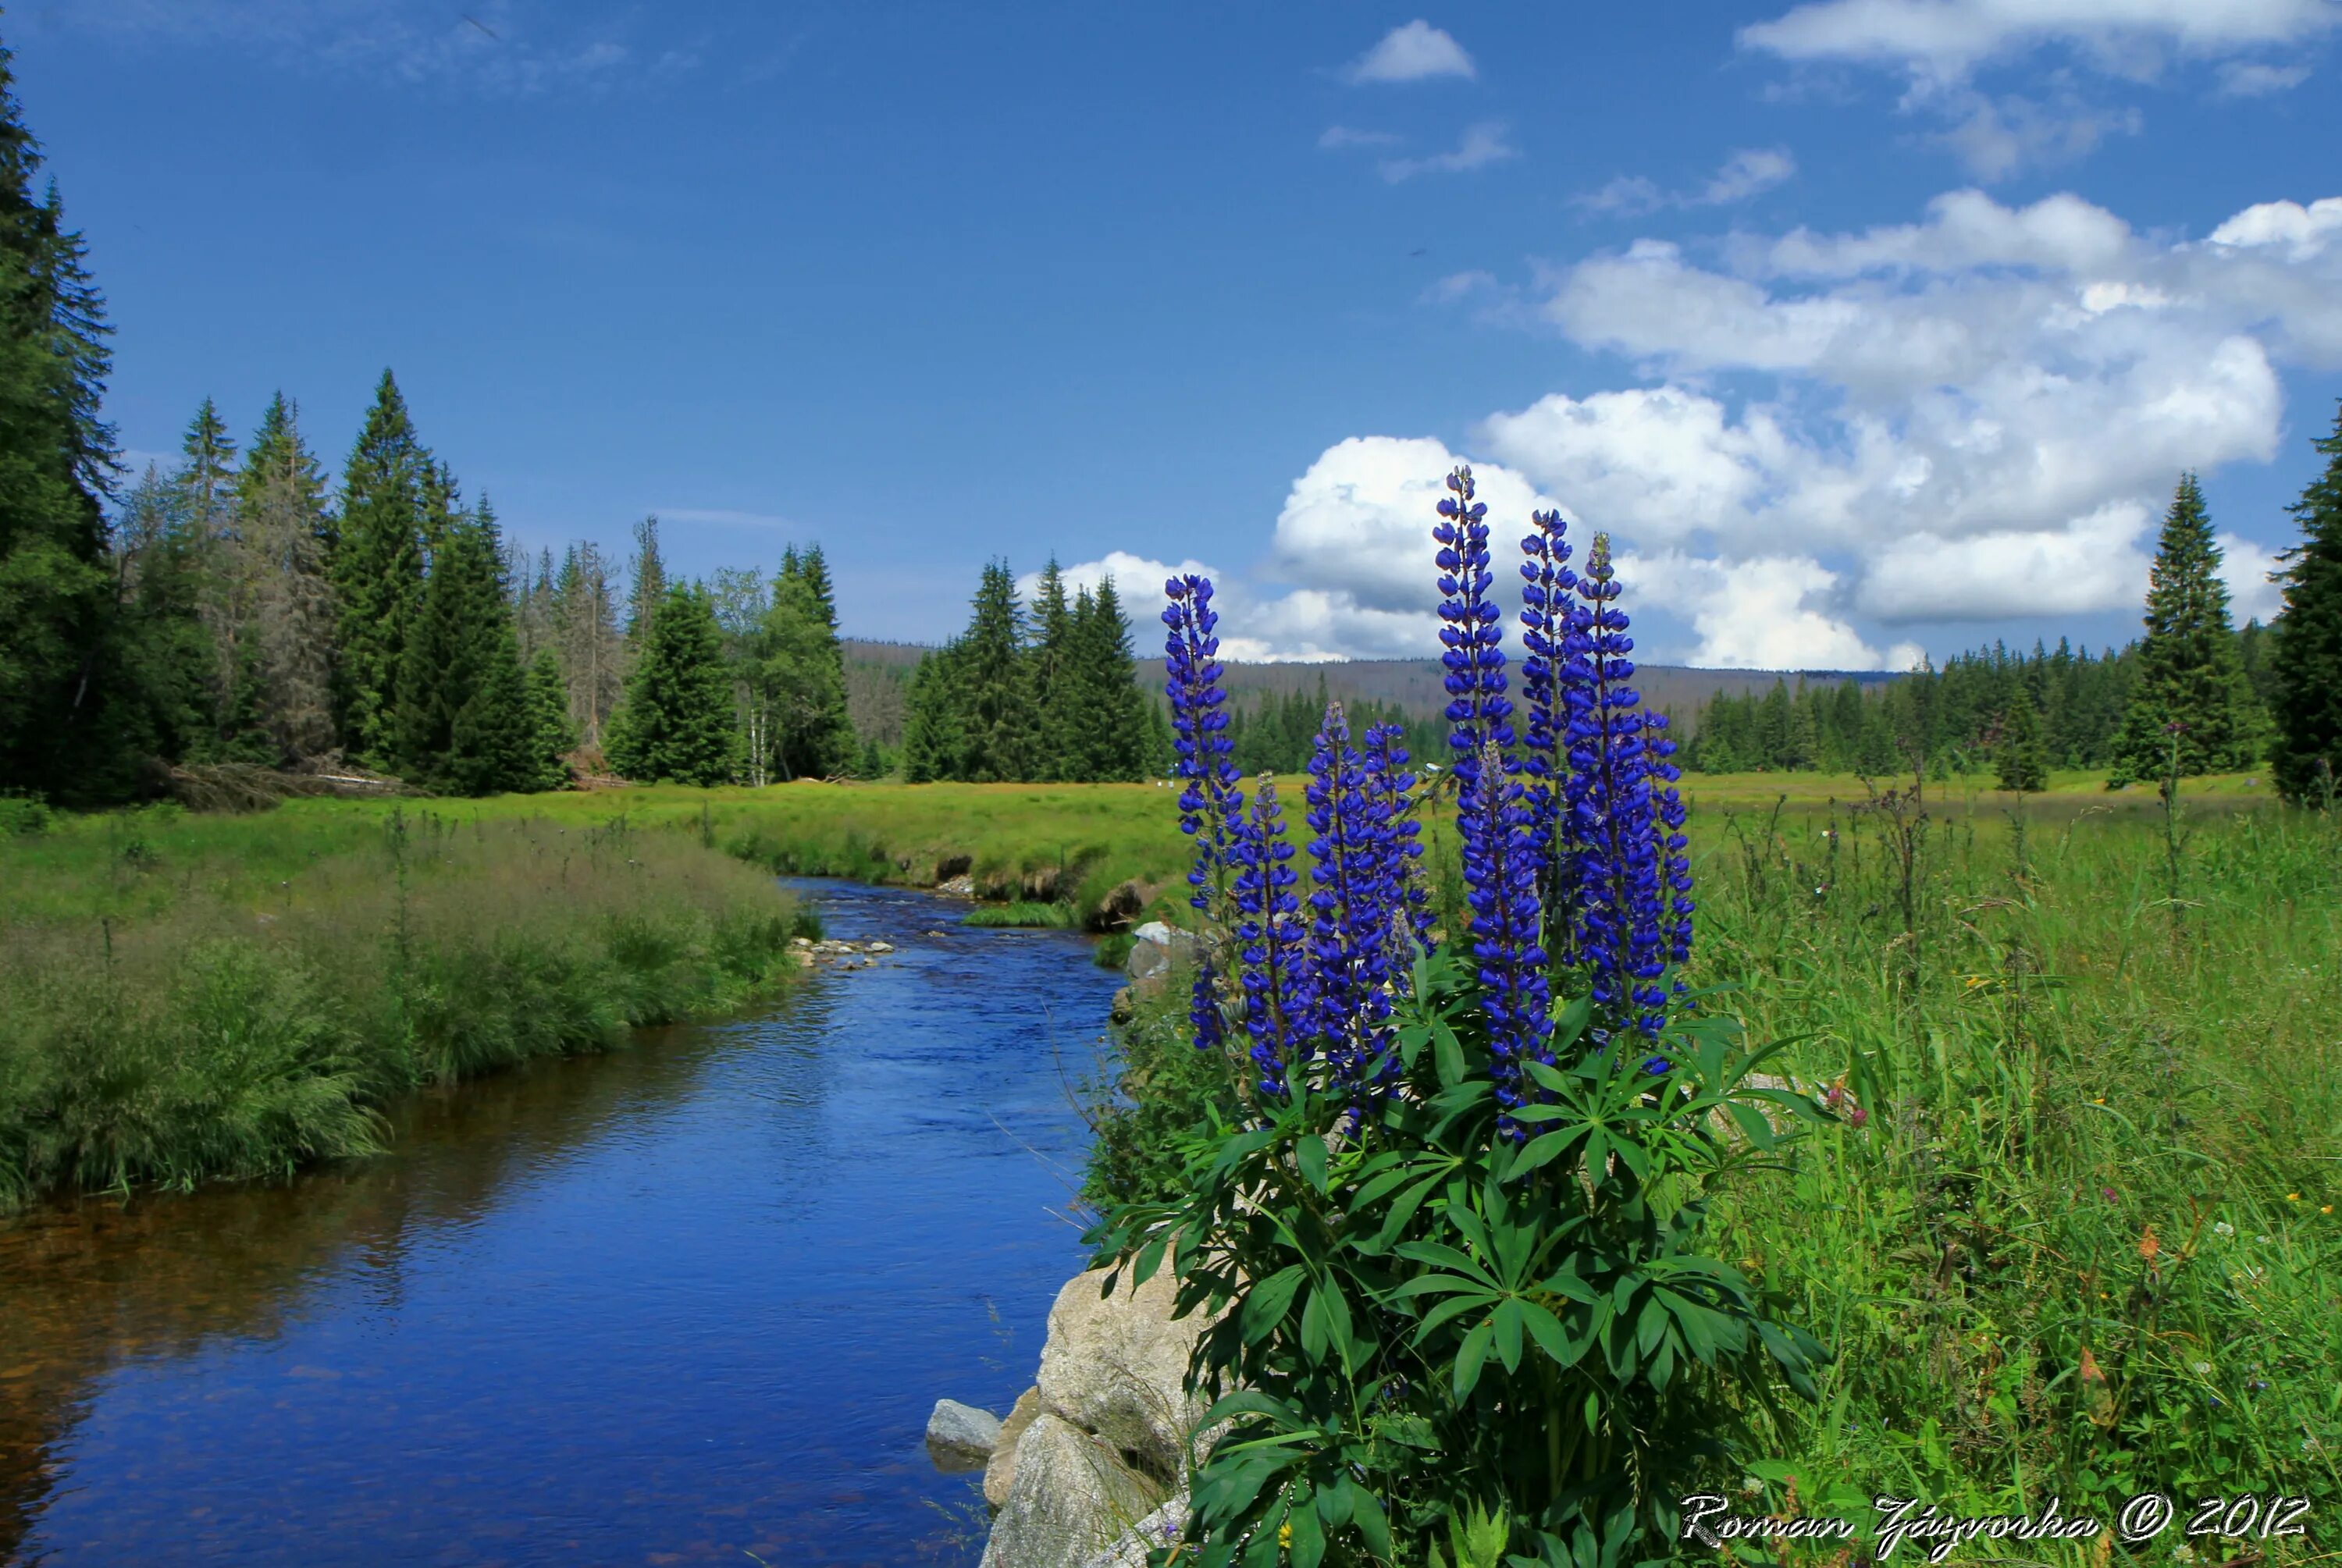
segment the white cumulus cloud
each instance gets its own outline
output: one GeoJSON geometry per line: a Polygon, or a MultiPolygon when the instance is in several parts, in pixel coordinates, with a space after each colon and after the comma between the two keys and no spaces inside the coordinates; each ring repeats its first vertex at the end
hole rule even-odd
{"type": "Polygon", "coordinates": [[[2224,557],[2220,575],[2230,594],[2232,618],[2237,625],[2257,618],[2266,624],[2276,617],[2282,606],[2281,586],[2270,580],[2270,574],[2280,568],[2277,552],[2230,532],[2217,536],[2224,557]]]}
{"type": "MultiPolygon", "coordinates": [[[[1611,531],[1639,607],[1636,634],[1647,657],[1716,665],[1894,669],[1909,664],[1926,627],[2131,610],[2143,594],[2153,530],[2181,470],[2275,458],[2285,415],[2281,366],[2342,367],[2342,197],[2266,203],[2238,211],[2201,240],[2137,232],[2112,212],[2067,194],[2017,207],[1967,189],[1939,195],[1916,221],[1847,231],[1739,235],[1709,260],[1648,239],[1538,273],[1526,308],[1582,351],[1616,355],[1627,384],[1543,396],[1488,414],[1457,447],[1430,437],[1355,436],[1326,448],[1292,484],[1264,557],[1231,585],[1231,617],[1251,655],[1424,655],[1436,647],[1427,534],[1446,472],[1469,454],[1506,556],[1533,508],[1560,504],[1576,535],[1611,531]]],[[[2230,533],[2227,574],[2239,618],[2274,611],[2267,547],[2230,533]]],[[[1456,295],[1506,286],[1476,277],[1456,295]]]]}
{"type": "Polygon", "coordinates": [[[1475,77],[1477,72],[1470,56],[1451,35],[1418,18],[1393,29],[1346,70],[1347,78],[1354,83],[1401,83],[1446,76],[1475,77]]]}

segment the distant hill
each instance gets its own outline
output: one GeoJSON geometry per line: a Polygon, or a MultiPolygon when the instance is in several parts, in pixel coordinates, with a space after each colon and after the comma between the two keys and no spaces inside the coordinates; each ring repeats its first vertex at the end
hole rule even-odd
{"type": "MultiPolygon", "coordinates": [[[[1436,659],[1421,659],[1225,664],[1226,686],[1236,697],[1314,691],[1321,676],[1331,699],[1388,702],[1414,714],[1431,714],[1445,705],[1444,670],[1436,659]]],[[[1788,672],[1641,664],[1635,682],[1646,707],[1673,714],[1676,736],[1686,740],[1694,732],[1697,709],[1718,693],[1742,694],[1768,690],[1777,679],[1835,684],[1848,679],[1868,687],[1896,678],[1887,673],[1828,671],[1788,672]]],[[[929,649],[918,644],[846,638],[843,645],[847,663],[906,674],[929,649]]],[[[1164,676],[1161,659],[1140,661],[1137,678],[1151,691],[1161,691],[1164,676]]]]}

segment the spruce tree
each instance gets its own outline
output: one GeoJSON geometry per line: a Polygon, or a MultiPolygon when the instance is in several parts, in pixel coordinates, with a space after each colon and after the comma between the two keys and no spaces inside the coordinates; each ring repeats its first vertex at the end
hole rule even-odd
{"type": "Polygon", "coordinates": [[[485,497],[475,513],[458,514],[440,524],[423,603],[403,647],[395,712],[395,761],[405,774],[445,793],[475,795],[534,788],[545,771],[509,610],[495,516],[485,497]]]}
{"type": "Polygon", "coordinates": [[[965,720],[962,759],[955,776],[972,782],[1015,782],[1029,777],[1033,713],[1023,641],[1024,619],[1012,574],[1006,562],[995,560],[985,567],[973,604],[972,620],[962,641],[956,671],[960,683],[959,705],[965,720]]]}
{"type": "Polygon", "coordinates": [[[965,751],[966,719],[962,709],[961,646],[956,641],[925,655],[912,674],[905,695],[904,767],[906,783],[920,784],[958,779],[965,751]]]}
{"type": "Polygon", "coordinates": [[[637,780],[713,785],[726,783],[733,774],[736,751],[733,695],[723,661],[721,634],[706,594],[696,587],[670,584],[644,626],[624,705],[614,723],[607,746],[610,764],[623,775],[637,780]]]}
{"type": "Polygon", "coordinates": [[[781,778],[826,777],[846,772],[855,762],[854,734],[847,711],[842,649],[836,632],[834,607],[826,600],[829,582],[817,548],[803,556],[789,552],[773,584],[770,607],[764,621],[760,687],[772,717],[772,757],[781,778]]]}
{"type": "Polygon", "coordinates": [[[2328,463],[2291,509],[2303,530],[2303,541],[2282,556],[2283,606],[2273,637],[2274,731],[2268,756],[2277,784],[2286,799],[2329,808],[2342,793],[2342,406],[2338,406],[2333,432],[2315,444],[2328,463]]]}
{"type": "Polygon", "coordinates": [[[337,601],[328,574],[335,531],[325,507],[325,483],[320,467],[298,430],[296,407],[280,392],[272,399],[245,454],[234,501],[238,534],[233,570],[244,583],[245,628],[240,640],[251,647],[238,661],[255,684],[258,723],[269,738],[272,763],[296,765],[325,757],[337,744],[333,684],[337,601]]]}
{"type": "Polygon", "coordinates": [[[565,756],[577,745],[577,732],[570,712],[567,692],[554,648],[545,645],[538,649],[525,672],[526,703],[529,718],[529,778],[521,787],[533,790],[565,789],[574,781],[565,756]]]}
{"type": "Polygon", "coordinates": [[[125,715],[114,703],[124,674],[113,635],[115,579],[106,561],[102,504],[115,474],[114,434],[99,415],[108,360],[103,299],[86,275],[81,237],[66,228],[54,184],[42,199],[32,193],[41,163],[39,144],[24,124],[14,92],[10,53],[0,45],[0,788],[25,788],[77,800],[116,796],[131,787],[135,742],[120,727],[125,715]]]}
{"type": "Polygon", "coordinates": [[[1067,635],[1069,652],[1063,681],[1072,688],[1072,700],[1065,705],[1070,719],[1062,745],[1066,746],[1063,777],[1086,782],[1135,782],[1148,775],[1146,701],[1135,683],[1129,626],[1110,577],[1093,593],[1085,590],[1078,597],[1067,635]]]}
{"type": "Polygon", "coordinates": [[[2047,788],[2047,757],[2040,717],[2026,682],[2017,682],[1995,750],[1998,785],[2004,790],[2030,793],[2047,788]]]}
{"type": "Polygon", "coordinates": [[[1036,584],[1031,616],[1033,635],[1028,676],[1034,716],[1030,762],[1033,777],[1044,780],[1079,780],[1085,775],[1076,756],[1081,742],[1083,681],[1075,667],[1075,622],[1059,564],[1053,554],[1046,563],[1036,584]]]}
{"type": "Polygon", "coordinates": [[[2225,772],[2250,765],[2258,731],[2229,614],[2227,588],[2217,574],[2222,558],[2196,476],[2183,475],[2164,524],[2150,578],[2137,679],[2113,748],[2111,786],[2163,775],[2171,760],[2171,725],[2178,725],[2178,767],[2183,774],[2225,772]]]}
{"type": "Polygon", "coordinates": [[[200,618],[205,588],[205,558],[184,490],[151,463],[115,519],[111,556],[117,580],[110,634],[125,682],[115,723],[121,734],[143,752],[167,759],[201,761],[256,760],[222,744],[215,732],[231,694],[225,684],[215,686],[213,648],[200,618]]]}
{"type": "Polygon", "coordinates": [[[331,578],[337,598],[341,733],[358,760],[370,765],[386,765],[398,749],[395,706],[405,644],[425,596],[425,530],[439,494],[441,474],[420,443],[394,375],[385,369],[362,431],[345,467],[337,544],[333,554],[331,578]]]}

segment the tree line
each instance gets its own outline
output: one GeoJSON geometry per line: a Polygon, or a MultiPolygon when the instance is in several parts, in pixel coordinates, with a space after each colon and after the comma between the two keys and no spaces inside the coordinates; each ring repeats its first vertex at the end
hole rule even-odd
{"type": "Polygon", "coordinates": [[[966,630],[944,646],[924,656],[909,677],[905,695],[904,776],[910,782],[1127,782],[1156,775],[1169,764],[1170,738],[1161,708],[1135,684],[1130,625],[1111,577],[1067,594],[1064,575],[1053,557],[1040,574],[1029,614],[1006,562],[990,562],[981,575],[966,630]]]}
{"type": "Polygon", "coordinates": [[[2342,755],[2342,411],[2332,434],[2314,444],[2328,464],[2292,509],[2304,538],[2282,556],[2283,610],[2272,624],[2233,627],[2216,535],[2196,476],[2182,475],[2157,539],[2141,638],[2120,649],[2077,650],[2065,640],[2019,654],[2000,644],[1871,685],[1779,681],[1766,694],[1718,694],[1702,708],[1684,760],[1699,772],[1818,771],[1881,774],[1918,770],[1939,779],[1989,765],[2005,789],[2041,790],[2052,767],[2107,769],[2110,785],[2267,766],[2282,794],[2297,800],[2325,799],[2342,755]]]}

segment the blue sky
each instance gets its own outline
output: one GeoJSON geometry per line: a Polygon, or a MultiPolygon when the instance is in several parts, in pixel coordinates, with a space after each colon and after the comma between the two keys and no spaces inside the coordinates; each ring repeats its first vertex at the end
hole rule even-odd
{"type": "Polygon", "coordinates": [[[119,329],[110,409],[132,454],[167,453],[206,394],[245,431],[281,386],[329,464],[345,452],[379,370],[395,366],[427,440],[529,547],[591,536],[621,552],[634,518],[659,512],[672,565],[770,564],[788,540],[825,544],[850,633],[924,641],[950,634],[985,558],[1113,571],[1143,604],[1165,564],[1200,562],[1222,578],[1231,648],[1256,656],[1430,652],[1429,504],[1448,462],[1468,456],[1506,528],[1542,498],[1616,535],[1646,656],[1726,665],[1883,667],[1993,637],[2129,635],[2156,519],[2182,465],[2200,467],[2248,610],[2342,389],[2342,101],[2334,92],[2337,0],[1832,0],[1733,6],[636,4],[572,0],[18,0],[0,29],[119,329]]]}

